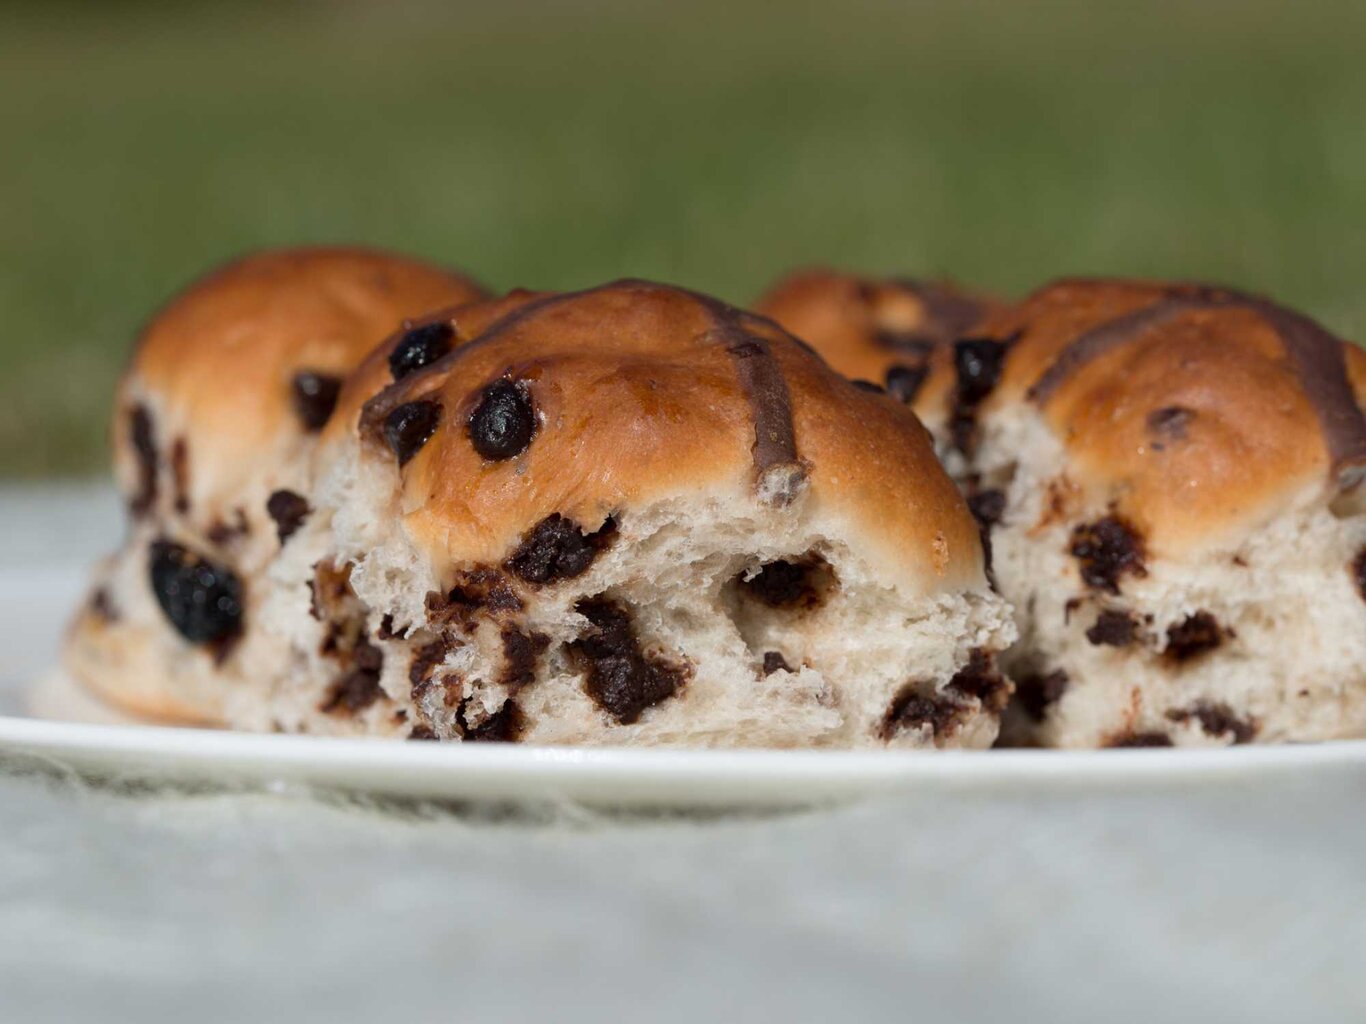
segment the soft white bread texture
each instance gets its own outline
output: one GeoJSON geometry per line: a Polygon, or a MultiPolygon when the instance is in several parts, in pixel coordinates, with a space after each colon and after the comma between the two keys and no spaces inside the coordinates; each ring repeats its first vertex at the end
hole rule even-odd
{"type": "Polygon", "coordinates": [[[241,637],[253,627],[264,594],[257,582],[281,546],[279,536],[306,514],[310,454],[337,398],[341,380],[407,317],[482,295],[466,278],[404,257],[346,246],[271,250],[243,258],[193,283],[154,317],[142,333],[116,397],[113,429],[115,470],[129,507],[129,531],[123,547],[98,569],[91,597],[72,625],[64,662],[81,681],[126,710],[167,721],[217,723],[239,669],[241,637]]]}
{"type": "Polygon", "coordinates": [[[977,528],[913,415],[897,402],[850,385],[774,324],[690,292],[642,282],[623,282],[572,295],[518,295],[433,317],[457,343],[449,356],[395,379],[387,357],[406,342],[397,335],[352,376],[317,458],[312,512],[270,571],[269,637],[252,637],[246,647],[258,689],[241,690],[229,713],[241,726],[333,733],[384,733],[425,739],[710,746],[983,747],[992,744],[1010,687],[993,662],[1014,635],[1007,608],[986,582],[977,528]]]}

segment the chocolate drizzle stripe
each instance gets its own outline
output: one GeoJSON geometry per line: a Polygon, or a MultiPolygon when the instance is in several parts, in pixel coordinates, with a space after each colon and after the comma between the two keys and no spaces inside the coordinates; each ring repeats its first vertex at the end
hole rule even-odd
{"type": "Polygon", "coordinates": [[[1329,456],[1331,475],[1344,485],[1350,484],[1346,477],[1366,468],[1366,415],[1358,403],[1348,375],[1343,342],[1309,318],[1261,298],[1233,291],[1199,286],[1164,296],[1153,304],[1098,325],[1082,333],[1067,346],[1027,392],[1028,400],[1044,406],[1068,378],[1103,354],[1187,312],[1212,309],[1245,308],[1262,315],[1276,333],[1303,392],[1314,409],[1329,456]]]}

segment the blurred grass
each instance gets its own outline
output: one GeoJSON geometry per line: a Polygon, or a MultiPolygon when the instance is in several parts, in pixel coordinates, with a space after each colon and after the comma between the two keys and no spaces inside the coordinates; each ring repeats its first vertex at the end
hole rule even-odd
{"type": "Polygon", "coordinates": [[[34,475],[102,469],[110,387],[139,323],[179,284],[229,255],[261,245],[308,240],[355,240],[407,249],[465,267],[493,286],[577,286],[627,274],[675,280],[743,301],[789,265],[812,262],[949,275],[1012,293],[1064,272],[1194,276],[1232,282],[1302,304],[1341,332],[1366,338],[1366,4],[1217,0],[1136,4],[897,3],[862,0],[812,7],[747,0],[682,4],[535,1],[460,7],[423,3],[190,7],[171,14],[157,5],[0,7],[0,475],[34,475]]]}

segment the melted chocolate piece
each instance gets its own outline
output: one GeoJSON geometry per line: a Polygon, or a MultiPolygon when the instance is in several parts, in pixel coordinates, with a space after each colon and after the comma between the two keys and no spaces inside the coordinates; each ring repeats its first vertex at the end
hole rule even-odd
{"type": "Polygon", "coordinates": [[[361,711],[375,703],[384,694],[379,684],[383,660],[382,652],[365,638],[361,638],[351,654],[352,668],[334,683],[329,695],[319,709],[325,713],[345,712],[354,713],[361,711]]]}
{"type": "Polygon", "coordinates": [[[207,560],[184,546],[160,539],[151,545],[149,555],[149,575],[151,587],[160,607],[170,623],[186,640],[196,644],[222,644],[239,635],[242,629],[243,597],[241,581],[230,569],[207,560]]]}
{"type": "Polygon", "coordinates": [[[439,738],[435,732],[430,726],[420,724],[413,727],[406,739],[413,741],[439,741],[439,738]]]}
{"type": "Polygon", "coordinates": [[[777,651],[767,651],[763,657],[763,675],[767,676],[779,671],[791,672],[795,671],[786,660],[782,653],[777,651]]]}
{"type": "Polygon", "coordinates": [[[501,461],[513,458],[526,450],[534,436],[537,426],[536,414],[525,384],[504,379],[487,386],[468,421],[468,434],[475,450],[484,460],[501,461]]]}
{"type": "Polygon", "coordinates": [[[616,522],[610,516],[597,531],[586,535],[576,522],[555,512],[538,523],[524,537],[506,563],[506,568],[523,581],[538,586],[580,576],[586,571],[601,551],[605,549],[616,531],[616,522]]]}
{"type": "Polygon", "coordinates": [[[398,637],[399,633],[395,631],[393,615],[387,613],[382,616],[379,626],[376,631],[376,637],[381,640],[389,640],[398,637]]]}
{"type": "Polygon", "coordinates": [[[1004,514],[1006,503],[1005,493],[999,489],[986,489],[975,493],[967,498],[968,507],[981,528],[987,529],[999,523],[1004,514]]]}
{"type": "Polygon", "coordinates": [[[634,631],[629,613],[623,605],[603,597],[583,599],[577,603],[576,610],[591,622],[592,630],[569,645],[569,651],[583,666],[585,673],[584,689],[594,701],[621,725],[637,722],[644,710],[674,695],[686,680],[686,670],[655,655],[645,655],[634,631]]]}
{"type": "Polygon", "coordinates": [[[1173,406],[1155,410],[1147,416],[1146,423],[1149,431],[1162,441],[1178,441],[1187,439],[1187,426],[1196,416],[1195,411],[1179,406],[1173,406]]]}
{"type": "Polygon", "coordinates": [[[306,499],[294,491],[282,489],[274,492],[269,496],[266,505],[267,512],[276,525],[279,540],[282,544],[297,531],[312,510],[306,499]]]}
{"type": "Polygon", "coordinates": [[[227,546],[238,538],[248,536],[250,532],[250,527],[246,519],[244,510],[239,507],[234,510],[236,521],[232,524],[216,518],[209,527],[206,534],[208,538],[215,546],[222,547],[227,546]]]}
{"type": "Polygon", "coordinates": [[[835,584],[834,573],[828,563],[818,555],[810,555],[796,560],[777,560],[764,564],[755,575],[746,580],[742,574],[738,579],[741,591],[769,607],[785,609],[814,609],[823,604],[830,590],[835,584]]]}
{"type": "Polygon", "coordinates": [[[887,393],[904,404],[912,404],[928,376],[928,366],[911,366],[897,363],[888,369],[885,380],[887,393]]]}
{"type": "Polygon", "coordinates": [[[1366,548],[1363,548],[1358,554],[1352,566],[1352,570],[1355,580],[1357,588],[1362,597],[1363,601],[1366,601],[1366,548]]]}
{"type": "Polygon", "coordinates": [[[454,329],[450,322],[442,320],[409,328],[388,356],[388,362],[394,382],[399,381],[418,370],[430,365],[449,353],[453,349],[454,329]]]}
{"type": "Polygon", "coordinates": [[[1040,723],[1044,721],[1049,707],[1062,698],[1070,683],[1067,673],[1060,669],[1046,674],[1033,674],[1020,679],[1016,686],[1016,698],[1019,705],[1033,722],[1040,723]]]}
{"type": "Polygon", "coordinates": [[[467,716],[467,709],[472,703],[467,699],[461,703],[457,711],[456,718],[465,742],[516,742],[524,730],[525,722],[523,713],[514,700],[510,699],[505,702],[498,711],[486,718],[477,726],[470,726],[467,716]]]}
{"type": "Polygon", "coordinates": [[[927,690],[923,684],[912,683],[905,686],[893,700],[883,721],[881,734],[884,739],[889,739],[906,729],[929,725],[936,738],[948,738],[972,715],[975,705],[985,712],[998,713],[1005,707],[1012,691],[1011,685],[996,669],[993,656],[981,648],[972,649],[968,662],[941,691],[927,690]]]}
{"type": "Polygon", "coordinates": [[[156,503],[158,491],[158,454],[152,416],[149,409],[144,404],[136,404],[129,411],[129,440],[136,457],[138,476],[137,489],[129,501],[132,516],[141,517],[147,514],[156,503]]]}
{"type": "Polygon", "coordinates": [[[446,594],[429,592],[425,601],[429,619],[434,623],[453,622],[470,625],[474,614],[482,609],[492,614],[521,611],[523,605],[506,576],[494,569],[478,568],[457,574],[456,582],[446,594]]]}
{"type": "Polygon", "coordinates": [[[339,377],[306,370],[296,373],[292,380],[292,398],[295,412],[306,430],[310,432],[320,431],[329,419],[336,406],[342,383],[339,377]]]}
{"type": "Polygon", "coordinates": [[[414,687],[429,681],[436,667],[443,662],[446,656],[456,645],[450,638],[440,637],[424,645],[415,652],[410,663],[409,680],[414,687]]]}
{"type": "Polygon", "coordinates": [[[535,672],[538,661],[550,643],[550,636],[537,632],[528,634],[510,626],[505,626],[501,632],[501,638],[504,656],[504,665],[500,681],[514,690],[535,682],[535,672]]]}
{"type": "Polygon", "coordinates": [[[995,388],[1003,371],[1007,354],[1014,338],[1003,341],[987,338],[961,338],[954,343],[953,353],[956,381],[953,409],[950,418],[950,431],[954,445],[960,452],[970,453],[975,440],[977,409],[995,388]]]}
{"type": "Polygon", "coordinates": [[[996,669],[993,655],[982,648],[976,648],[971,651],[968,663],[947,684],[946,690],[977,699],[985,711],[1000,712],[1005,706],[1012,691],[1011,683],[996,669]]]}
{"type": "Polygon", "coordinates": [[[1090,524],[1077,525],[1071,536],[1070,553],[1080,561],[1079,571],[1082,579],[1090,587],[1116,595],[1120,592],[1119,580],[1125,574],[1143,577],[1147,575],[1144,563],[1145,551],[1141,535],[1132,525],[1118,515],[1110,515],[1090,524]]]}
{"type": "Polygon", "coordinates": [[[442,410],[439,403],[427,400],[418,400],[398,406],[386,418],[383,425],[383,435],[386,442],[397,458],[400,467],[406,464],[431,438],[440,424],[442,410]]]}
{"type": "Polygon", "coordinates": [[[1220,647],[1227,635],[1213,615],[1205,611],[1197,611],[1182,621],[1171,625],[1167,632],[1167,645],[1164,653],[1170,659],[1179,663],[1187,661],[1220,647]]]}
{"type": "Polygon", "coordinates": [[[1164,733],[1153,731],[1146,732],[1131,732],[1112,738],[1104,744],[1108,748],[1135,748],[1168,747],[1174,746],[1173,742],[1169,736],[1164,733]]]}
{"type": "Polygon", "coordinates": [[[190,505],[188,493],[188,451],[186,439],[179,437],[173,442],[170,459],[174,496],[173,507],[176,512],[183,515],[189,511],[190,505]]]}
{"type": "Polygon", "coordinates": [[[1167,711],[1166,718],[1177,723],[1186,723],[1195,719],[1206,734],[1214,737],[1231,736],[1234,745],[1247,744],[1256,736],[1258,728],[1255,723],[1239,718],[1226,703],[1211,703],[1200,701],[1190,708],[1167,711]]]}
{"type": "Polygon", "coordinates": [[[1137,621],[1127,612],[1111,610],[1102,610],[1093,624],[1085,634],[1091,644],[1117,647],[1121,648],[1133,644],[1137,638],[1137,621]]]}

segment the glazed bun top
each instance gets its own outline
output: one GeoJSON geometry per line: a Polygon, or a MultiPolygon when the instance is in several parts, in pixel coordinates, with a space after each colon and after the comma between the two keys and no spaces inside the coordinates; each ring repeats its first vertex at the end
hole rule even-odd
{"type": "Polygon", "coordinates": [[[997,307],[994,301],[962,291],[952,284],[901,278],[870,278],[821,269],[794,272],[769,290],[757,303],[757,311],[777,321],[790,332],[812,345],[837,371],[854,380],[864,380],[884,386],[898,399],[926,410],[941,401],[951,375],[951,346],[955,340],[974,333],[985,317],[997,307]]]}
{"type": "Polygon", "coordinates": [[[303,440],[323,428],[335,402],[340,382],[380,340],[392,332],[405,318],[481,296],[481,289],[465,277],[404,256],[354,247],[311,247],[271,250],[247,256],[200,279],[175,297],[145,328],[120,388],[115,421],[116,466],[135,513],[173,504],[180,512],[199,503],[222,501],[264,477],[273,463],[288,459],[303,440]],[[157,460],[172,463],[170,474],[156,473],[157,460]]]}
{"type": "Polygon", "coordinates": [[[1016,308],[995,314],[983,329],[1008,347],[999,383],[980,408],[983,416],[1023,401],[1037,408],[1066,448],[1075,482],[1107,493],[1125,512],[1170,546],[1181,547],[1304,500],[1359,492],[1366,473],[1366,352],[1333,336],[1309,318],[1261,298],[1222,288],[1193,284],[1105,280],[1064,280],[1038,290],[1016,308]]]}
{"type": "MultiPolygon", "coordinates": [[[[714,505],[719,516],[807,515],[841,538],[858,538],[861,554],[894,584],[922,593],[982,585],[982,557],[976,528],[955,488],[935,460],[927,434],[912,414],[896,402],[848,383],[774,323],[695,293],[647,282],[623,281],[582,292],[536,296],[526,292],[434,317],[456,341],[449,353],[410,372],[399,354],[409,343],[401,333],[359,371],[342,404],[353,404],[362,389],[373,394],[356,419],[363,456],[399,473],[400,508],[407,533],[437,565],[501,562],[534,526],[557,514],[595,532],[612,517],[673,500],[714,505]]],[[[351,430],[346,411],[333,430],[351,430]]]]}

